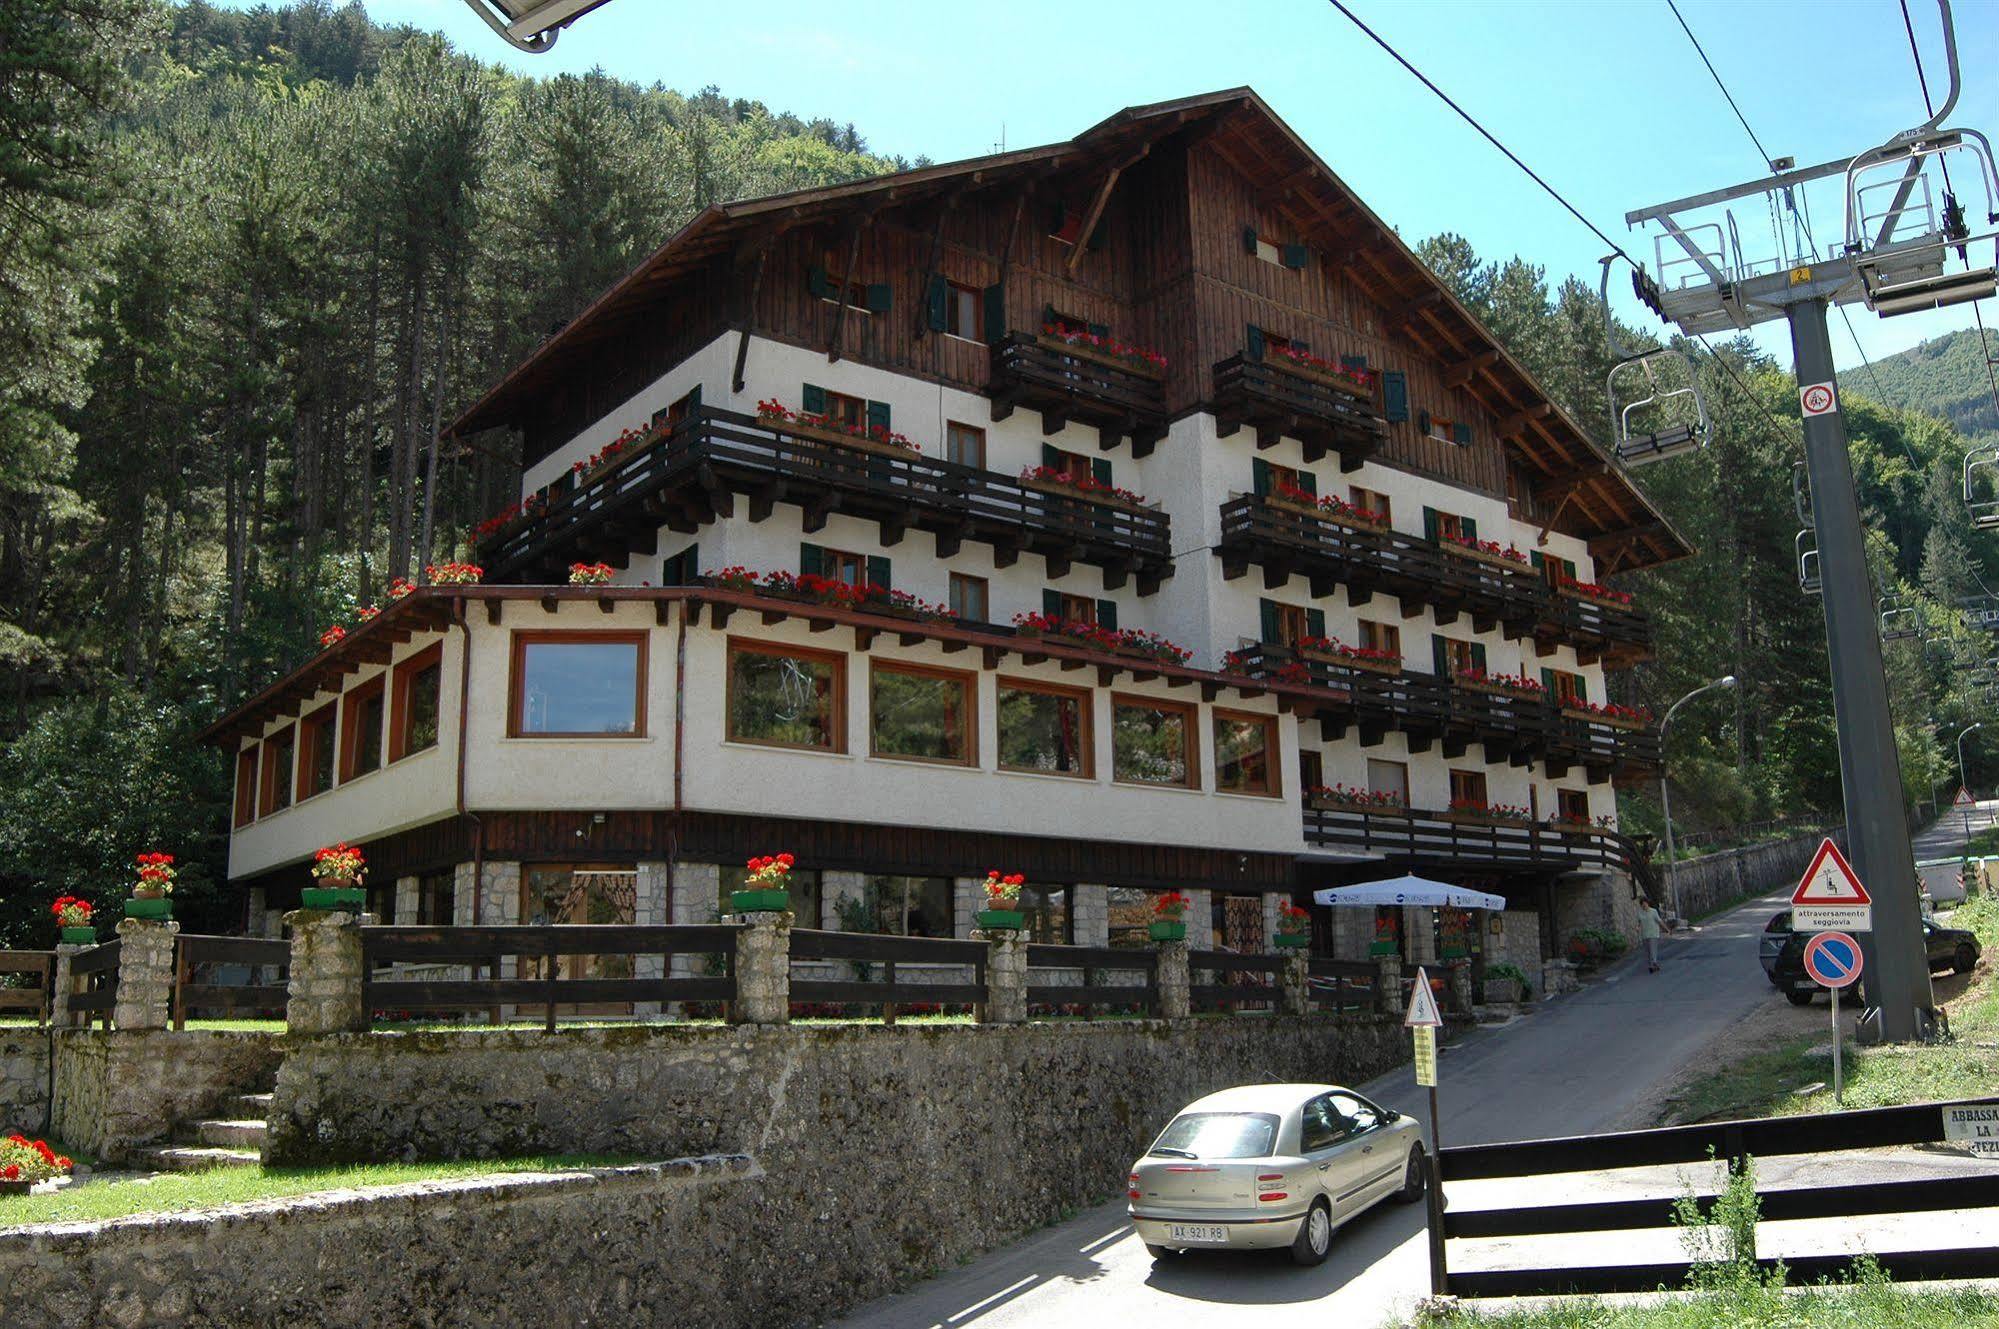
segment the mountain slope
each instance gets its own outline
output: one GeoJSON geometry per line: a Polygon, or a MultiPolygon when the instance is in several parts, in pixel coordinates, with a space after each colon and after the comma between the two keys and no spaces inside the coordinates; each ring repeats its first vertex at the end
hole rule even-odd
{"type": "MultiPolygon", "coordinates": [[[[1849,379],[1849,386],[1872,395],[1886,396],[1888,404],[1947,419],[1972,441],[1999,442],[1999,405],[1995,405],[1977,329],[1967,329],[1926,342],[1873,363],[1879,388],[1865,370],[1849,379]]],[[[1985,333],[1992,354],[1999,357],[1999,333],[1985,333]]]]}

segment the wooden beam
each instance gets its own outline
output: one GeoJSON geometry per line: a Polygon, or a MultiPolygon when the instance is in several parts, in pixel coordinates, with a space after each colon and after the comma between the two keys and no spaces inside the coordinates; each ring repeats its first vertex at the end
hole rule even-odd
{"type": "Polygon", "coordinates": [[[1096,193],[1067,259],[1066,273],[1072,280],[1088,247],[1088,242],[1106,206],[1110,195],[1122,171],[1122,166],[1113,166],[1107,173],[1096,193]]]}
{"type": "Polygon", "coordinates": [[[1433,287],[1422,291],[1385,311],[1387,326],[1398,327],[1407,325],[1423,310],[1442,301],[1444,296],[1440,289],[1433,287]]]}
{"type": "Polygon", "coordinates": [[[1269,209],[1289,198],[1300,187],[1316,176],[1318,172],[1317,167],[1308,165],[1282,178],[1255,196],[1254,205],[1260,211],[1269,209]]]}
{"type": "Polygon", "coordinates": [[[1655,520],[1603,533],[1589,538],[1587,542],[1593,556],[1602,557],[1601,551],[1621,550],[1652,535],[1664,533],[1667,529],[1664,521],[1655,520]]]}
{"type": "MultiPolygon", "coordinates": [[[[1010,268],[1013,251],[1023,215],[1035,192],[1034,182],[1030,181],[1017,197],[1001,252],[997,283],[1003,290],[1010,268]]],[[[996,415],[995,419],[1002,418],[996,415]]]]}
{"type": "Polygon", "coordinates": [[[963,191],[961,190],[946,196],[939,208],[926,264],[922,298],[916,302],[914,336],[920,340],[929,332],[927,307],[929,287],[939,275],[938,266],[941,255],[942,234],[947,220],[963,191]]]}
{"type": "Polygon", "coordinates": [[[1524,409],[1500,420],[1497,425],[1497,432],[1502,436],[1517,436],[1530,422],[1551,417],[1555,409],[1552,403],[1543,402],[1524,409]]]}
{"type": "Polygon", "coordinates": [[[863,238],[873,224],[873,213],[855,222],[844,269],[837,277],[842,286],[836,293],[836,315],[828,352],[829,363],[839,360],[851,289],[863,238]]]}
{"type": "Polygon", "coordinates": [[[1496,348],[1466,358],[1445,367],[1443,382],[1448,387],[1459,387],[1469,383],[1480,370],[1498,364],[1503,354],[1496,348]]]}
{"type": "Polygon", "coordinates": [[[755,321],[755,310],[768,260],[769,249],[768,245],[757,255],[755,268],[746,299],[732,375],[733,389],[739,393],[745,386],[745,370],[748,347],[755,321]]]}

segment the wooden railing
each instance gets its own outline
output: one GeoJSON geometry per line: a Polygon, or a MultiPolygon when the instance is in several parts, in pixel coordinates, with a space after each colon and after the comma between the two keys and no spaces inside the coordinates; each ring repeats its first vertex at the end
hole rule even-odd
{"type": "Polygon", "coordinates": [[[662,496],[671,492],[702,520],[733,511],[734,495],[745,495],[753,517],[778,501],[803,503],[817,519],[835,511],[877,521],[899,533],[909,527],[931,530],[947,541],[974,540],[1011,554],[1027,550],[1131,572],[1145,593],[1171,572],[1170,522],[1164,511],[1116,506],[1031,487],[1014,477],[904,451],[847,446],[781,422],[705,407],[667,433],[656,433],[621,453],[619,460],[587,483],[558,495],[527,520],[481,544],[481,556],[491,581],[521,580],[561,571],[587,541],[593,555],[646,545],[658,534],[662,496]]]}
{"type": "Polygon", "coordinates": [[[408,1015],[485,1009],[496,1023],[506,1006],[541,1006],[546,1029],[554,1029],[558,1007],[645,1002],[692,1001],[728,1002],[735,997],[734,963],[737,928],[719,925],[517,925],[444,928],[400,925],[361,927],[364,969],[361,1000],[369,1011],[408,1015]],[[564,977],[562,960],[572,957],[657,958],[662,972],[656,977],[564,977]],[[412,962],[465,966],[471,973],[485,967],[491,977],[455,979],[380,977],[379,967],[412,962]],[[721,975],[679,976],[670,973],[676,956],[721,957],[721,975]],[[515,962],[517,977],[500,976],[509,958],[515,962]],[[519,971],[532,967],[541,972],[521,977],[519,971]]]}
{"type": "Polygon", "coordinates": [[[788,988],[792,1006],[820,1004],[879,1005],[885,1023],[893,1023],[900,1008],[916,1005],[973,1006],[986,1001],[986,965],[990,947],[982,941],[830,931],[794,928],[789,932],[791,961],[845,961],[874,976],[847,979],[793,978],[788,988]],[[972,982],[933,981],[934,975],[912,975],[900,965],[950,965],[972,969],[972,982]]]}
{"type": "Polygon", "coordinates": [[[1245,424],[1256,430],[1260,448],[1286,435],[1301,441],[1307,464],[1318,461],[1328,449],[1339,452],[1343,472],[1357,469],[1384,442],[1388,428],[1376,401],[1365,399],[1298,372],[1275,360],[1255,361],[1238,354],[1213,365],[1217,437],[1228,437],[1245,424]]]}
{"type": "Polygon", "coordinates": [[[1012,332],[991,349],[989,393],[993,400],[992,419],[1001,421],[1018,406],[1041,410],[1044,433],[1057,433],[1071,419],[1098,426],[1107,447],[1128,434],[1136,455],[1142,458],[1167,431],[1166,395],[1160,378],[1046,342],[1031,333],[1012,332]]]}
{"type": "Polygon", "coordinates": [[[1158,952],[1156,948],[1096,947],[1044,944],[1034,944],[1027,947],[1028,978],[1027,999],[1030,1009],[1081,1007],[1086,1013],[1104,1007],[1131,1007],[1146,1015],[1158,1012],[1158,952]],[[1050,982],[1052,970],[1078,973],[1080,982],[1050,982]],[[1116,975],[1138,974],[1139,982],[1117,981],[1116,975]],[[1111,982],[1099,981],[1109,975],[1111,982]]]}
{"type": "Polygon", "coordinates": [[[1541,823],[1476,825],[1449,819],[1447,814],[1417,810],[1398,814],[1353,808],[1307,808],[1304,813],[1304,837],[1314,844],[1361,851],[1398,864],[1532,870],[1605,867],[1649,875],[1650,867],[1631,840],[1608,830],[1558,830],[1541,823]]]}
{"type": "Polygon", "coordinates": [[[1328,1008],[1338,1013],[1372,1010],[1378,998],[1380,968],[1378,962],[1345,960],[1312,957],[1308,966],[1308,986],[1311,1000],[1315,1007],[1328,1008]]]}
{"type": "Polygon", "coordinates": [[[67,997],[68,1011],[82,1016],[85,1027],[95,1019],[101,1019],[104,1028],[110,1029],[119,985],[119,967],[122,941],[114,940],[69,956],[68,972],[75,989],[67,997]]]}
{"type": "Polygon", "coordinates": [[[0,975],[23,975],[35,980],[34,986],[0,986],[0,1012],[31,1012],[38,1024],[46,1024],[49,1018],[52,998],[55,955],[53,951],[9,950],[0,952],[0,975]]]}
{"type": "Polygon", "coordinates": [[[287,1004],[290,943],[286,939],[193,934],[180,933],[176,938],[174,984],[171,1001],[172,1026],[183,1030],[191,1011],[242,1013],[282,1018],[287,1004]],[[242,982],[221,982],[221,976],[210,972],[202,982],[202,970],[227,965],[245,966],[242,982]],[[258,975],[258,969],[276,970],[274,982],[271,975],[258,975]]]}
{"type": "Polygon", "coordinates": [[[1195,1011],[1219,1009],[1233,1011],[1249,1006],[1264,1009],[1274,1009],[1279,999],[1282,976],[1289,958],[1283,954],[1257,954],[1195,949],[1189,953],[1190,985],[1190,1006],[1195,1011]],[[1204,970],[1215,977],[1203,983],[1198,977],[1204,970]]]}

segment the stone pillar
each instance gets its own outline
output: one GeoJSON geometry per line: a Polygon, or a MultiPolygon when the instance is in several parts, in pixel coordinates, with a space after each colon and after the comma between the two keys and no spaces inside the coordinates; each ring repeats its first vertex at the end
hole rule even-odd
{"type": "Polygon", "coordinates": [[[1075,944],[1081,946],[1105,947],[1109,945],[1108,887],[1100,884],[1079,884],[1074,886],[1071,904],[1075,944]]]}
{"type": "Polygon", "coordinates": [[[1470,961],[1465,960],[1451,962],[1449,969],[1449,989],[1451,997],[1451,1010],[1458,1015],[1469,1015],[1473,1006],[1473,994],[1470,961]]]}
{"type": "Polygon", "coordinates": [[[731,1022],[739,1024],[776,1025],[788,1022],[790,949],[789,936],[792,916],[787,912],[760,911],[746,914],[736,940],[736,995],[731,1007],[731,1022]]]}
{"type": "Polygon", "coordinates": [[[364,965],[359,927],[375,922],[372,915],[333,911],[300,909],[286,913],[284,918],[292,933],[287,1008],[288,1032],[309,1034],[366,1031],[371,1021],[362,1000],[364,965]]]}
{"type": "Polygon", "coordinates": [[[984,907],[984,878],[961,877],[953,879],[953,932],[955,936],[963,938],[971,936],[976,926],[976,913],[984,907]]]}
{"type": "Polygon", "coordinates": [[[1284,968],[1281,975],[1281,1012],[1288,1015],[1303,1015],[1310,1011],[1309,969],[1309,956],[1300,948],[1286,954],[1284,968]]]}
{"type": "Polygon", "coordinates": [[[1436,960],[1434,910],[1427,906],[1408,906],[1403,908],[1402,925],[1406,953],[1409,964],[1433,964],[1436,960]]]}
{"type": "Polygon", "coordinates": [[[394,895],[393,916],[383,922],[413,924],[418,918],[420,878],[414,875],[397,878],[394,895]]]}
{"type": "Polygon", "coordinates": [[[840,912],[841,902],[845,900],[865,901],[868,874],[848,871],[823,871],[820,876],[821,888],[821,919],[811,921],[806,925],[830,930],[843,930],[840,912]]]}
{"type": "Polygon", "coordinates": [[[1190,945],[1187,941],[1158,943],[1157,985],[1158,989],[1158,1017],[1166,1019],[1185,1019],[1191,1015],[1191,980],[1189,959],[1190,945]]]}
{"type": "Polygon", "coordinates": [[[1185,916],[1188,923],[1188,940],[1193,949],[1207,950],[1213,947],[1212,894],[1204,888],[1184,891],[1190,902],[1185,916]]]}
{"type": "MultiPolygon", "coordinates": [[[[634,923],[643,926],[659,926],[667,923],[667,864],[661,860],[636,863],[634,923]]],[[[660,954],[634,956],[634,977],[643,980],[659,980],[665,977],[665,956],[660,954]]],[[[660,1015],[662,1008],[661,1003],[654,1001],[634,1003],[634,1015],[643,1018],[660,1015]]]]}
{"type": "Polygon", "coordinates": [[[1395,955],[1379,956],[1379,981],[1377,995],[1377,1010],[1384,1015],[1400,1016],[1404,1010],[1401,987],[1402,969],[1400,957],[1395,955]]]}
{"type": "Polygon", "coordinates": [[[985,1023],[1024,1023],[1027,1018],[1027,935],[1023,930],[997,929],[981,933],[990,945],[986,968],[986,1001],[980,1009],[980,1020],[985,1023]]]}
{"type": "Polygon", "coordinates": [[[1334,957],[1344,960],[1364,961],[1369,958],[1369,950],[1373,940],[1373,912],[1369,909],[1348,906],[1331,908],[1330,912],[1334,957]]]}
{"type": "Polygon", "coordinates": [[[180,926],[174,921],[124,918],[115,927],[121,942],[113,1022],[119,1030],[163,1029],[169,1025],[174,972],[175,940],[180,926]]]}
{"type": "MultiPolygon", "coordinates": [[[[676,861],[671,868],[672,881],[667,921],[677,924],[709,924],[720,920],[720,864],[676,861]]],[[[703,957],[676,954],[671,963],[671,973],[677,977],[696,977],[703,971],[703,957]]]]}
{"type": "Polygon", "coordinates": [[[52,1029],[83,1027],[88,1023],[86,1017],[70,1012],[69,1005],[76,981],[70,973],[70,958],[90,947],[60,942],[55,949],[55,966],[51,977],[50,1022],[52,1029]]]}
{"type": "Polygon", "coordinates": [[[1265,953],[1275,952],[1278,948],[1275,939],[1279,929],[1279,911],[1286,898],[1274,893],[1265,893],[1262,897],[1262,947],[1265,953]]]}

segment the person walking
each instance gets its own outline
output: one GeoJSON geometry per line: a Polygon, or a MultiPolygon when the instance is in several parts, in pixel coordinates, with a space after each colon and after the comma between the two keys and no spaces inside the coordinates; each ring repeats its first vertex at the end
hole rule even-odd
{"type": "Polygon", "coordinates": [[[1640,902],[1639,917],[1640,934],[1646,948],[1650,973],[1660,972],[1659,953],[1660,941],[1663,931],[1662,918],[1654,902],[1647,897],[1640,902]]]}

